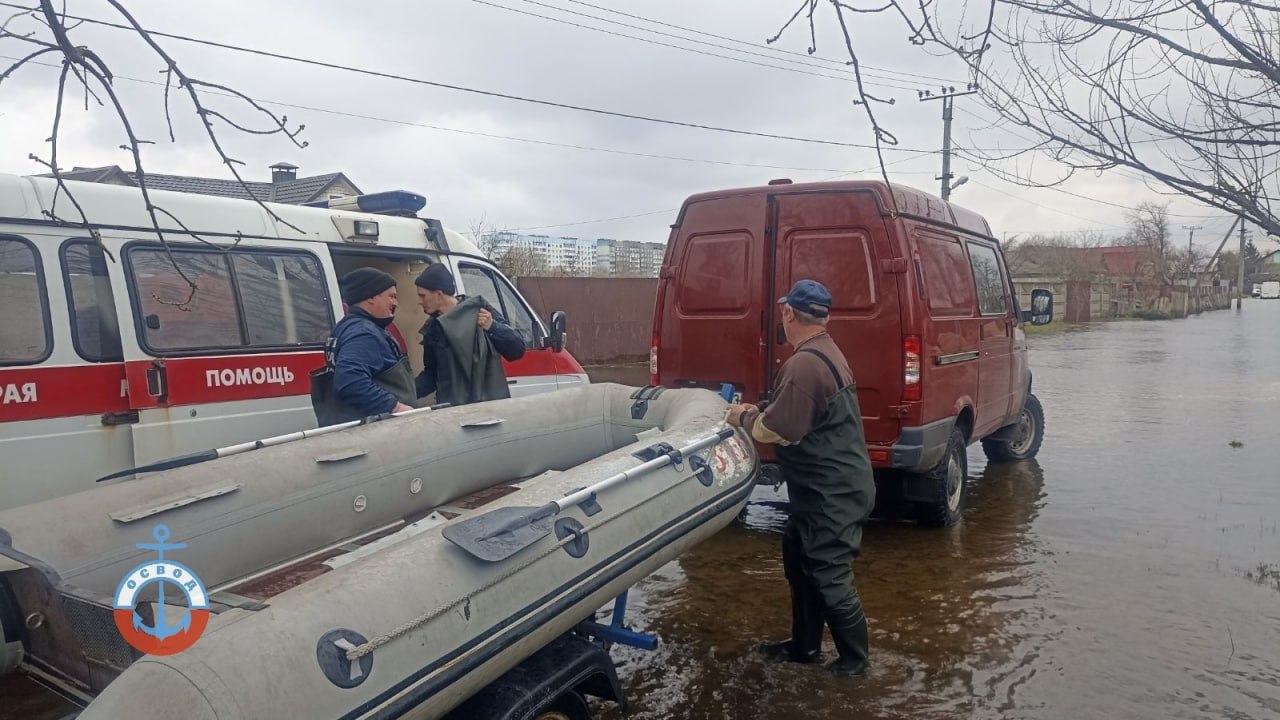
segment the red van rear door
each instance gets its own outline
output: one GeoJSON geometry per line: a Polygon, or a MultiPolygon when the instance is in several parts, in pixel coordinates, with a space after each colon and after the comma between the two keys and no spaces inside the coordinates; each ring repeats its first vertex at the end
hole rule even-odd
{"type": "Polygon", "coordinates": [[[701,200],[687,205],[670,239],[658,292],[654,332],[658,382],[666,387],[702,387],[719,391],[720,383],[733,383],[746,401],[754,402],[766,388],[762,385],[767,313],[765,300],[767,280],[764,248],[764,228],[767,221],[767,203],[762,193],[701,200]]]}
{"type": "Polygon", "coordinates": [[[781,316],[775,301],[786,293],[796,280],[813,279],[828,287],[834,302],[827,329],[846,356],[853,371],[867,441],[886,444],[897,440],[900,424],[898,414],[903,382],[902,349],[903,337],[899,301],[901,283],[906,264],[892,242],[875,196],[870,191],[775,194],[771,199],[774,208],[775,246],[771,288],[768,360],[771,378],[791,353],[791,348],[781,341],[781,316]]]}

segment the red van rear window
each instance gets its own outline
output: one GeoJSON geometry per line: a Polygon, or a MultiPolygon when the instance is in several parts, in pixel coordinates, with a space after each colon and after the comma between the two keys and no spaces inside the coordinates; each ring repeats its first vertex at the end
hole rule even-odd
{"type": "Polygon", "coordinates": [[[748,260],[749,235],[739,231],[698,235],[689,240],[682,268],[678,305],[682,313],[720,313],[745,310],[753,296],[748,286],[748,260]]]}
{"type": "MultiPolygon", "coordinates": [[[[834,300],[833,311],[862,311],[875,309],[877,299],[877,289],[875,285],[875,276],[871,271],[874,262],[868,236],[861,231],[846,229],[802,230],[791,233],[788,244],[790,251],[790,282],[806,279],[816,280],[828,288],[834,300]]],[[[786,289],[780,289],[778,295],[783,295],[786,289]]]]}

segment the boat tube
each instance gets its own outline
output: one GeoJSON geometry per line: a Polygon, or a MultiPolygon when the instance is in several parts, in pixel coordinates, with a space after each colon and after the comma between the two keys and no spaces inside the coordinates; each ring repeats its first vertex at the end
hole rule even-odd
{"type": "Polygon", "coordinates": [[[22,636],[21,662],[93,698],[81,718],[308,718],[439,717],[554,639],[568,632],[628,587],[729,523],[744,506],[758,475],[758,461],[749,439],[724,425],[725,401],[711,391],[595,384],[559,392],[414,414],[200,463],[0,513],[0,593],[17,612],[0,613],[6,636],[22,636]],[[164,635],[146,656],[124,638],[139,629],[164,635]],[[156,566],[159,552],[169,581],[138,573],[156,566]]]}

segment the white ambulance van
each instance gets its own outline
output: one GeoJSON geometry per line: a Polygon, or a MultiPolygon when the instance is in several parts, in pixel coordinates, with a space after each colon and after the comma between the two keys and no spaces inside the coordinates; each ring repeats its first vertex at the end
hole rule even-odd
{"type": "Polygon", "coordinates": [[[323,346],[333,325],[344,313],[337,279],[358,266],[378,267],[396,277],[400,302],[394,324],[417,371],[421,371],[420,329],[426,319],[416,302],[414,279],[431,261],[445,264],[454,274],[460,294],[484,296],[525,339],[525,357],[505,366],[514,397],[588,382],[582,367],[564,348],[564,314],[556,312],[545,325],[506,278],[465,237],[415,213],[426,204],[422,197],[401,190],[330,201],[327,208],[271,204],[281,223],[253,201],[171,192],[152,192],[167,245],[160,243],[138,189],[93,183],[67,183],[102,242],[80,227],[57,221],[80,218],[74,206],[51,178],[0,175],[0,472],[0,509],[92,488],[97,477],[174,456],[314,427],[309,372],[323,365],[323,346]],[[194,297],[184,275],[197,285],[194,297]]]}

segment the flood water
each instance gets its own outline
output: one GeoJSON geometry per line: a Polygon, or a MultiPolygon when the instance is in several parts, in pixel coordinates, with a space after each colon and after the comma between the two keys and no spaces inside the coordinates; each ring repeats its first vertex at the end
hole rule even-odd
{"type": "Polygon", "coordinates": [[[866,678],[836,680],[818,667],[765,663],[753,650],[758,643],[787,637],[790,602],[778,550],[785,517],[785,496],[760,487],[741,521],[648,578],[633,595],[632,626],[659,634],[662,643],[653,654],[622,648],[620,674],[633,702],[630,714],[607,710],[607,718],[1132,718],[1279,718],[1280,705],[1280,302],[1253,300],[1244,307],[1177,321],[1106,323],[1031,338],[1035,391],[1045,407],[1047,436],[1037,462],[987,468],[979,445],[972,447],[964,516],[959,525],[939,531],[881,521],[869,525],[854,573],[871,622],[873,669],[866,678]]]}

